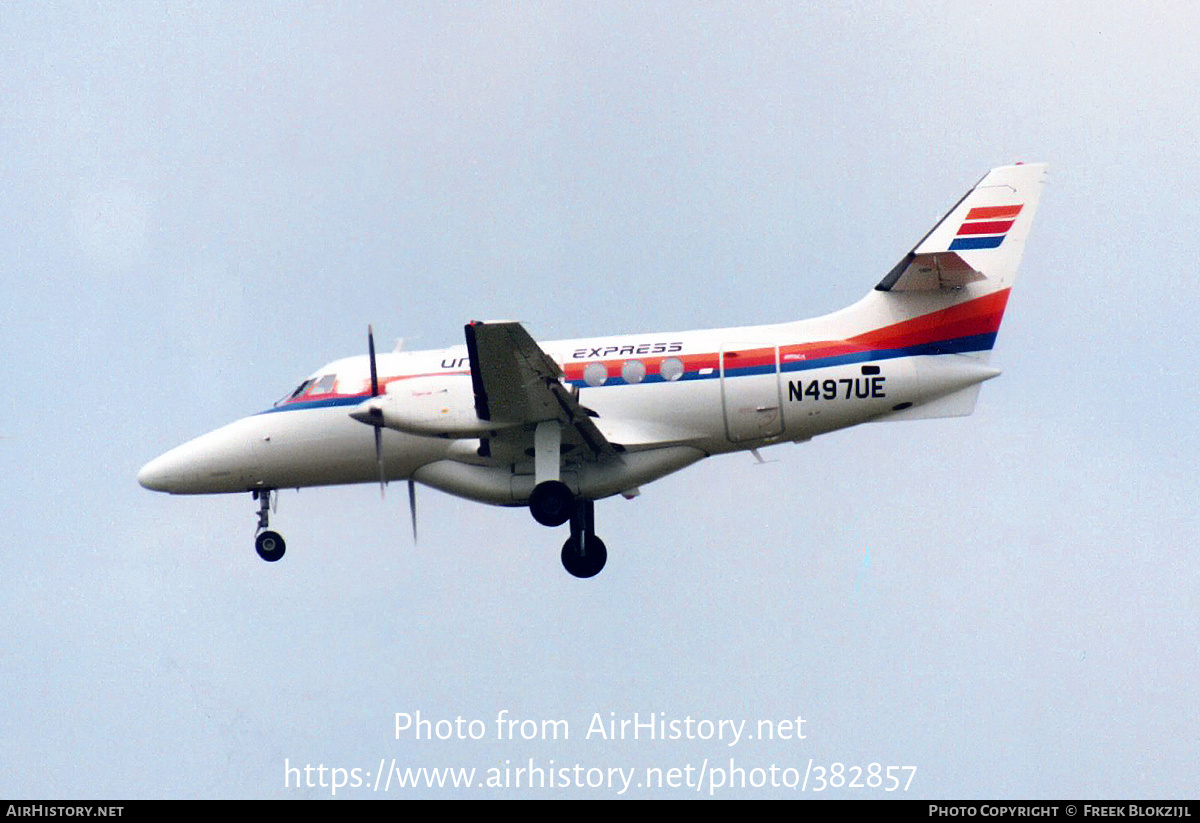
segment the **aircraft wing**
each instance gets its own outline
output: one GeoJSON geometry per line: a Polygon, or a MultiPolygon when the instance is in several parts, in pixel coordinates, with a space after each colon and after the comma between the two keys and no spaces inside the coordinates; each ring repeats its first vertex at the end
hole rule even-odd
{"type": "Polygon", "coordinates": [[[518,322],[471,322],[465,328],[477,416],[483,420],[493,420],[506,425],[531,425],[550,420],[559,420],[563,425],[565,439],[573,434],[597,456],[615,456],[617,451],[596,426],[591,413],[578,402],[576,393],[562,383],[563,372],[556,362],[548,356],[518,322]]]}

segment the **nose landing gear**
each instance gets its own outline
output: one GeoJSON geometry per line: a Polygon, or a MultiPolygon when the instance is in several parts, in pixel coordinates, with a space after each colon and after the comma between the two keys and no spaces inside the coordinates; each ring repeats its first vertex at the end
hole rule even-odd
{"type": "Polygon", "coordinates": [[[279,533],[267,529],[272,491],[268,489],[252,491],[252,498],[260,501],[255,543],[255,547],[258,554],[264,561],[275,562],[281,559],[285,552],[285,541],[279,533]]]}
{"type": "Polygon", "coordinates": [[[255,543],[256,551],[263,560],[269,562],[275,562],[282,558],[285,552],[285,540],[276,532],[268,530],[260,533],[256,538],[255,543]]]}

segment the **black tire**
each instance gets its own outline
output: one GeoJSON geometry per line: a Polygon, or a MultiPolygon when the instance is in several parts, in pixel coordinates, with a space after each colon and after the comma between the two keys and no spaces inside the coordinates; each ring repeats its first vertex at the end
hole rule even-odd
{"type": "Polygon", "coordinates": [[[607,551],[604,542],[598,537],[593,534],[586,537],[585,547],[586,551],[582,554],[579,550],[578,538],[573,536],[564,543],[561,556],[564,567],[574,577],[584,579],[594,577],[604,568],[607,558],[607,551]]]}
{"type": "Polygon", "coordinates": [[[263,560],[269,562],[276,562],[284,556],[285,550],[285,540],[276,532],[267,530],[262,532],[256,537],[255,544],[256,551],[263,560]]]}
{"type": "Polygon", "coordinates": [[[557,527],[569,521],[575,509],[576,503],[573,493],[565,483],[556,480],[542,482],[535,487],[530,495],[529,506],[532,515],[537,522],[548,527],[557,527]]]}

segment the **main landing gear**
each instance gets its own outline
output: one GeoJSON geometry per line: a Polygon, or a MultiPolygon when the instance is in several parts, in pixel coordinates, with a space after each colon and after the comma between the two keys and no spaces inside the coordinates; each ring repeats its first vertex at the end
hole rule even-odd
{"type": "Polygon", "coordinates": [[[531,514],[540,524],[552,527],[561,525],[569,520],[571,535],[562,546],[561,559],[565,569],[576,578],[589,578],[598,574],[603,568],[607,559],[606,545],[594,532],[594,500],[577,500],[565,484],[555,479],[539,483],[531,494],[529,503],[531,514]]]}
{"type": "Polygon", "coordinates": [[[255,546],[257,552],[264,561],[275,562],[282,558],[285,552],[285,540],[276,532],[267,530],[272,490],[268,489],[252,491],[252,499],[260,500],[255,546]]]}
{"type": "Polygon", "coordinates": [[[578,578],[589,578],[595,576],[603,569],[607,559],[606,544],[594,533],[594,501],[590,500],[577,501],[570,519],[571,534],[563,546],[561,557],[564,566],[569,573],[578,578]]]}
{"type": "Polygon", "coordinates": [[[577,500],[571,490],[560,478],[562,446],[562,429],[557,419],[538,423],[534,433],[534,474],[535,484],[529,499],[530,512],[536,521],[548,527],[556,527],[570,521],[570,536],[563,546],[561,557],[564,566],[569,573],[578,578],[590,578],[599,573],[606,563],[607,555],[605,544],[594,534],[594,500],[577,500]]]}
{"type": "Polygon", "coordinates": [[[569,487],[559,480],[550,480],[538,484],[532,491],[529,501],[529,507],[532,515],[537,522],[548,527],[557,527],[570,520],[576,507],[575,498],[569,487]]]}

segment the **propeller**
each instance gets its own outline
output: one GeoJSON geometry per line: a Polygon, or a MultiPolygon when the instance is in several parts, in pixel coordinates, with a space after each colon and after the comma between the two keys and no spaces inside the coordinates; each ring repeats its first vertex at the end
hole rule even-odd
{"type": "MultiPolygon", "coordinates": [[[[374,429],[375,452],[380,479],[381,500],[385,497],[386,476],[382,453],[382,436],[383,418],[382,411],[374,405],[369,408],[369,421],[374,429]]],[[[368,342],[371,384],[371,398],[380,396],[373,331],[373,327],[368,325],[368,342]]],[[[414,543],[417,542],[416,497],[415,482],[410,478],[408,482],[408,496],[414,543]]]]}
{"type": "MultiPolygon", "coordinates": [[[[378,408],[372,407],[370,411],[372,424],[374,429],[374,438],[376,458],[379,471],[380,480],[381,500],[385,495],[385,487],[386,483],[381,441],[382,423],[382,413],[378,408]]],[[[373,327],[368,325],[368,341],[371,384],[371,398],[379,396],[379,392],[375,348],[373,334],[373,327]]]]}

